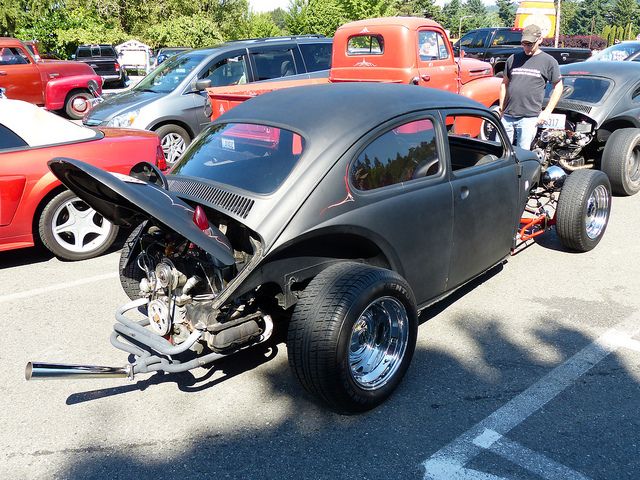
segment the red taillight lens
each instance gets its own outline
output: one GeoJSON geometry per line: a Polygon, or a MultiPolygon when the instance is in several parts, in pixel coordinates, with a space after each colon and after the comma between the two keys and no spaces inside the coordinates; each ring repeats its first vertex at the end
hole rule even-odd
{"type": "Polygon", "coordinates": [[[119,63],[117,62],[115,62],[114,67],[115,72],[119,72],[121,67],[119,63]]]}
{"type": "Polygon", "coordinates": [[[160,145],[157,146],[156,157],[156,165],[160,170],[164,172],[168,168],[166,160],[163,149],[160,145]]]}
{"type": "Polygon", "coordinates": [[[205,231],[209,228],[209,223],[204,210],[199,204],[195,209],[193,216],[193,220],[196,225],[200,230],[205,231]]]}

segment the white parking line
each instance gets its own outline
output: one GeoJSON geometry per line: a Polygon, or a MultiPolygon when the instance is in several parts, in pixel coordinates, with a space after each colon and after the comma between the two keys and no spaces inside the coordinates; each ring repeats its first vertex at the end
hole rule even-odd
{"type": "Polygon", "coordinates": [[[84,278],[83,279],[35,289],[27,291],[19,292],[7,295],[0,296],[0,303],[19,299],[32,297],[38,295],[54,291],[61,290],[78,286],[99,281],[113,278],[118,276],[118,272],[114,273],[105,274],[84,278]]]}
{"type": "Polygon", "coordinates": [[[634,313],[573,356],[530,387],[427,459],[423,463],[425,470],[425,479],[441,480],[460,479],[475,480],[500,478],[493,475],[465,468],[466,464],[530,416],[572,384],[577,379],[606,357],[621,346],[627,346],[636,342],[629,338],[640,332],[640,313],[634,313]]]}
{"type": "Polygon", "coordinates": [[[501,435],[496,432],[486,430],[481,436],[484,437],[491,436],[493,441],[489,445],[485,446],[478,441],[478,438],[474,439],[475,444],[487,449],[494,453],[531,472],[546,480],[589,480],[589,478],[547,457],[501,435]]]}

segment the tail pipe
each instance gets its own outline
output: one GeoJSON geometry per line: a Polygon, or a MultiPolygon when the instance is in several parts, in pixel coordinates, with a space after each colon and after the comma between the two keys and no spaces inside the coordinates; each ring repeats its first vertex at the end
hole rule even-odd
{"type": "Polygon", "coordinates": [[[133,379],[133,365],[129,364],[123,367],[114,367],[83,365],[44,363],[29,362],[26,366],[25,373],[26,380],[49,379],[88,378],[128,378],[133,379]]]}

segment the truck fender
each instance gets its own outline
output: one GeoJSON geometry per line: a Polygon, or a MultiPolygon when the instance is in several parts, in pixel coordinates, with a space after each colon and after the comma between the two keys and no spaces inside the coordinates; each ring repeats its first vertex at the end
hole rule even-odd
{"type": "Polygon", "coordinates": [[[88,90],[88,81],[93,80],[98,84],[98,94],[102,94],[102,80],[100,76],[96,74],[87,74],[85,75],[79,75],[56,78],[51,80],[46,84],[45,93],[45,108],[52,111],[64,108],[66,98],[69,92],[75,89],[88,90]]]}
{"type": "Polygon", "coordinates": [[[502,78],[492,77],[483,77],[471,81],[461,86],[459,93],[462,95],[472,99],[481,103],[487,107],[489,107],[499,102],[500,88],[502,82],[502,78]]]}

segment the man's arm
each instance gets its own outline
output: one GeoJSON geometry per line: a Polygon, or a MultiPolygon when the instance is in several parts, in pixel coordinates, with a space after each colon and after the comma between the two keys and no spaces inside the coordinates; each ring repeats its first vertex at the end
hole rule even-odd
{"type": "Polygon", "coordinates": [[[509,82],[508,77],[504,74],[502,81],[502,83],[500,87],[499,99],[500,117],[503,115],[506,96],[508,86],[509,82]]]}
{"type": "Polygon", "coordinates": [[[563,90],[563,83],[561,78],[554,86],[553,90],[551,94],[547,105],[545,109],[539,114],[537,123],[542,124],[548,120],[550,116],[558,102],[562,94],[563,90]]]}

